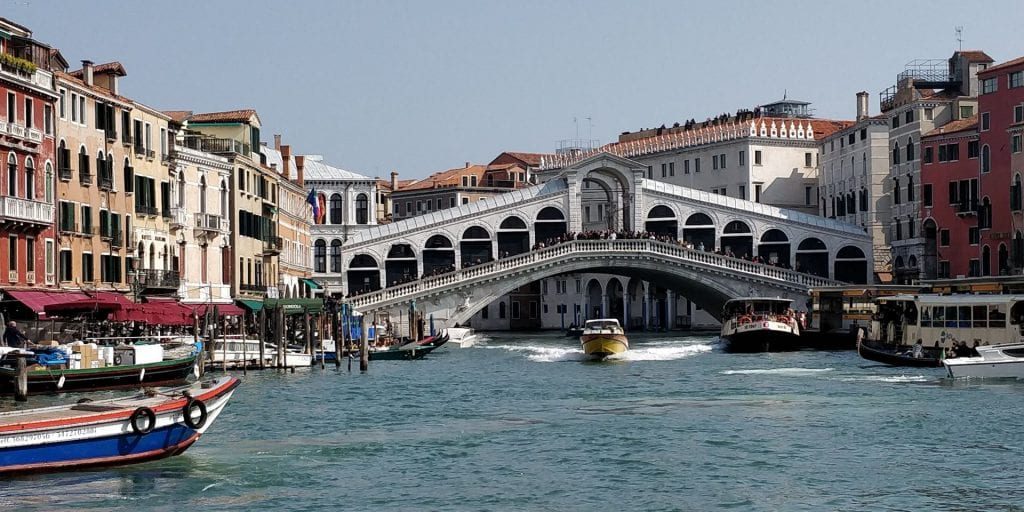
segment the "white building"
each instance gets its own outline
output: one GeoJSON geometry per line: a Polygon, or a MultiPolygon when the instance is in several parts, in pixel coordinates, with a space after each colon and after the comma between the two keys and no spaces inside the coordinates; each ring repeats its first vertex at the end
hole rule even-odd
{"type": "Polygon", "coordinates": [[[878,281],[885,282],[891,280],[890,246],[886,226],[890,219],[891,197],[885,193],[886,181],[889,176],[889,132],[887,115],[868,117],[869,94],[861,91],[857,96],[857,123],[823,138],[820,149],[819,185],[817,193],[820,215],[853,223],[865,228],[873,238],[874,272],[878,281]]]}

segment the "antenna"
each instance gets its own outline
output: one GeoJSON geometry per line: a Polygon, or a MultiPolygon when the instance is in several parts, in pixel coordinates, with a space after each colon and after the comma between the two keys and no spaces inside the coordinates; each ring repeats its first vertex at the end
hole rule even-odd
{"type": "Polygon", "coordinates": [[[587,116],[589,117],[584,118],[588,121],[588,140],[592,140],[592,130],[593,126],[592,117],[587,116]]]}
{"type": "Polygon", "coordinates": [[[579,138],[579,131],[578,118],[574,116],[574,121],[576,137],[577,141],[579,138]]]}
{"type": "Polygon", "coordinates": [[[958,48],[961,52],[962,51],[962,47],[963,37],[962,39],[963,26],[955,26],[955,29],[956,39],[958,43],[958,48]]]}

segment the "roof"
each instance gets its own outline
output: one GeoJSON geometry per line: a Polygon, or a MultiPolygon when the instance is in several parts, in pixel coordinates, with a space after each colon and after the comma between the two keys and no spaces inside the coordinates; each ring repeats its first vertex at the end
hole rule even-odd
{"type": "Polygon", "coordinates": [[[436,187],[453,186],[460,186],[462,176],[476,176],[479,183],[487,169],[485,165],[473,164],[469,166],[451,169],[435,173],[406,187],[400,187],[398,192],[432,189],[436,187]]]}
{"type": "Polygon", "coordinates": [[[60,80],[83,88],[98,94],[122,102],[129,103],[133,102],[130,98],[115,94],[111,91],[94,83],[92,86],[88,85],[80,78],[61,71],[55,71],[54,76],[60,80]]]}
{"type": "Polygon", "coordinates": [[[968,130],[976,129],[978,124],[978,115],[974,115],[967,118],[952,121],[940,127],[926,133],[921,137],[923,138],[947,134],[968,130]]]}
{"type": "MultiPolygon", "coordinates": [[[[118,76],[126,76],[127,74],[123,65],[117,61],[106,63],[93,66],[93,75],[97,74],[112,73],[118,76]]],[[[80,78],[83,76],[84,71],[83,69],[79,69],[70,72],[71,75],[80,78]]]]}
{"type": "Polygon", "coordinates": [[[988,54],[983,51],[977,50],[961,50],[956,53],[970,61],[975,62],[995,62],[988,54]]]}
{"type": "MultiPolygon", "coordinates": [[[[377,186],[379,190],[384,190],[393,191],[391,187],[391,182],[389,179],[377,178],[377,186]]],[[[398,190],[401,190],[419,181],[420,180],[414,179],[407,179],[403,180],[398,180],[397,185],[398,190]]]]}
{"type": "MultiPolygon", "coordinates": [[[[374,181],[373,178],[332,166],[324,163],[321,155],[304,155],[304,181],[374,181]]],[[[276,166],[277,172],[283,172],[283,157],[280,151],[268,146],[263,146],[259,149],[266,157],[266,162],[268,167],[276,166]]],[[[297,180],[297,167],[295,161],[295,154],[289,158],[289,179],[297,180]]]]}
{"type": "Polygon", "coordinates": [[[0,17],[0,22],[2,22],[19,29],[30,35],[31,35],[31,30],[27,27],[12,21],[9,19],[4,17],[0,17]]]}
{"type": "Polygon", "coordinates": [[[550,156],[550,154],[522,152],[511,152],[507,151],[502,153],[491,162],[492,165],[506,155],[522,162],[531,167],[536,167],[540,165],[543,157],[550,156]]]}
{"type": "Polygon", "coordinates": [[[170,110],[168,111],[163,111],[163,113],[171,118],[171,120],[179,124],[183,123],[187,120],[193,115],[193,111],[175,110],[170,110]]]}
{"type": "Polygon", "coordinates": [[[191,123],[216,123],[220,122],[227,123],[246,123],[250,122],[251,118],[255,116],[258,117],[255,109],[241,109],[237,110],[195,114],[186,119],[191,123]]]}
{"type": "Polygon", "coordinates": [[[1021,57],[990,67],[984,70],[978,72],[979,75],[988,74],[1024,64],[1024,57],[1021,57]]]}

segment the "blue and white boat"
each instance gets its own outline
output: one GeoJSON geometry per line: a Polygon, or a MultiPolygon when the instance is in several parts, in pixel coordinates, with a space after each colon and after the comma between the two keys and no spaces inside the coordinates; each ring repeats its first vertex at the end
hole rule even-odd
{"type": "Polygon", "coordinates": [[[212,381],[171,388],[160,388],[131,397],[92,401],[81,403],[0,413],[0,475],[16,475],[30,472],[72,470],[94,466],[137,463],[180,454],[197,441],[223,410],[239,383],[235,377],[223,377],[212,381]]]}

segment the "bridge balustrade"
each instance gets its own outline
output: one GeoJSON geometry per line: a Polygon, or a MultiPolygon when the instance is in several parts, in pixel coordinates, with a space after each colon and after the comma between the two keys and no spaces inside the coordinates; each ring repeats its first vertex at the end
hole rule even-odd
{"type": "Polygon", "coordinates": [[[641,255],[651,253],[676,259],[739,272],[744,274],[761,276],[773,280],[796,284],[808,288],[842,284],[830,279],[714,253],[690,249],[681,245],[653,240],[626,239],[622,240],[573,240],[510,257],[391,287],[350,298],[349,302],[357,308],[405,297],[413,297],[469,280],[503,274],[574,254],[589,255],[608,253],[641,255]]]}

